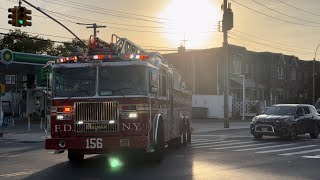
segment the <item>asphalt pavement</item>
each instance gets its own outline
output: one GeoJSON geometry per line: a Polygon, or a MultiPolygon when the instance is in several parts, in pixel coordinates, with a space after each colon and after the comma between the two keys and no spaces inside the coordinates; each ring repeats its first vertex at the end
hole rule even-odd
{"type": "Polygon", "coordinates": [[[285,138],[269,137],[263,137],[261,141],[256,141],[250,134],[248,125],[249,121],[243,122],[230,122],[230,128],[224,128],[223,122],[210,122],[202,123],[193,121],[193,126],[196,130],[193,134],[191,143],[186,147],[178,149],[167,149],[165,159],[160,163],[153,163],[146,160],[141,156],[134,154],[124,157],[118,154],[96,155],[86,156],[85,160],[78,164],[73,164],[67,161],[66,153],[58,154],[53,154],[53,151],[44,150],[43,143],[32,143],[20,142],[0,139],[0,179],[25,179],[29,180],[52,179],[75,179],[86,180],[109,179],[170,179],[177,180],[209,179],[246,180],[250,179],[283,180],[319,179],[320,139],[312,139],[307,135],[300,136],[296,141],[291,141],[285,138]],[[115,167],[114,159],[120,158],[115,167]],[[3,152],[2,149],[8,149],[3,152]]]}

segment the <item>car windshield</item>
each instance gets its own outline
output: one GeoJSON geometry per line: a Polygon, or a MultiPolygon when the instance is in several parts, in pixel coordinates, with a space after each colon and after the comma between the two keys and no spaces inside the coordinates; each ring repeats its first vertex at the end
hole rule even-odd
{"type": "Polygon", "coordinates": [[[316,110],[317,109],[320,109],[320,101],[317,101],[315,105],[316,110]]]}
{"type": "Polygon", "coordinates": [[[61,68],[57,68],[53,69],[53,77],[55,77],[53,80],[53,85],[52,87],[53,95],[57,97],[80,97],[93,96],[95,95],[96,77],[96,68],[94,67],[91,68],[85,67],[70,68],[60,67],[61,68]]]}
{"type": "Polygon", "coordinates": [[[132,66],[105,66],[100,68],[99,73],[99,96],[126,95],[146,95],[148,91],[148,71],[147,67],[143,66],[136,66],[138,65],[132,66]]]}
{"type": "Polygon", "coordinates": [[[297,107],[291,106],[273,106],[271,107],[267,110],[265,114],[268,115],[294,115],[296,108],[297,107]]]}

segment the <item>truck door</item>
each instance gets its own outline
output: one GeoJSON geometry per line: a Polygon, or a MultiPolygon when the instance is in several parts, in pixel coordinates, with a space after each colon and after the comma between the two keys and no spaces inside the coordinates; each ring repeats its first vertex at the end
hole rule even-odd
{"type": "Polygon", "coordinates": [[[168,74],[168,99],[169,97],[168,102],[168,127],[171,139],[174,135],[174,124],[173,107],[173,77],[171,73],[169,71],[168,74]]]}

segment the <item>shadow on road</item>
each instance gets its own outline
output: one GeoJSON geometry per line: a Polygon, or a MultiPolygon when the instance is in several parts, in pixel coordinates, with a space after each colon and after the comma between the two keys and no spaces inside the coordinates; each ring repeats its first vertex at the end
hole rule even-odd
{"type": "Polygon", "coordinates": [[[180,176],[187,180],[192,179],[192,159],[187,160],[179,158],[177,162],[173,154],[184,150],[169,150],[166,153],[165,159],[159,163],[151,161],[148,157],[141,154],[121,154],[98,155],[89,157],[79,163],[72,163],[68,161],[60,163],[43,170],[37,172],[24,179],[27,180],[40,180],[44,179],[48,180],[55,179],[53,180],[72,179],[88,180],[103,179],[126,179],[130,178],[137,179],[172,179],[173,176],[176,176],[178,180],[180,176]],[[120,159],[120,162],[111,162],[115,159],[120,159]],[[175,170],[175,168],[179,168],[181,170],[175,170]]]}

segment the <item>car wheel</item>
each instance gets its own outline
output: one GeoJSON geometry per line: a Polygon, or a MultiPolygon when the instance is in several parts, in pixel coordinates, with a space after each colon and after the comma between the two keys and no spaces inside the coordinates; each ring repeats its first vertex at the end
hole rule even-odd
{"type": "Polygon", "coordinates": [[[311,134],[310,132],[310,137],[315,139],[318,138],[319,134],[319,128],[317,124],[315,124],[314,129],[314,130],[311,134]]]}
{"type": "Polygon", "coordinates": [[[162,120],[160,122],[159,120],[157,135],[157,144],[155,146],[155,152],[152,153],[151,157],[152,161],[157,162],[161,162],[163,160],[165,147],[164,130],[164,128],[162,120]]]}
{"type": "Polygon", "coordinates": [[[297,138],[297,130],[295,126],[291,126],[290,128],[289,135],[290,140],[296,140],[297,138]]]}
{"type": "Polygon", "coordinates": [[[257,140],[261,140],[263,136],[262,134],[253,134],[253,135],[256,141],[257,140]]]}

